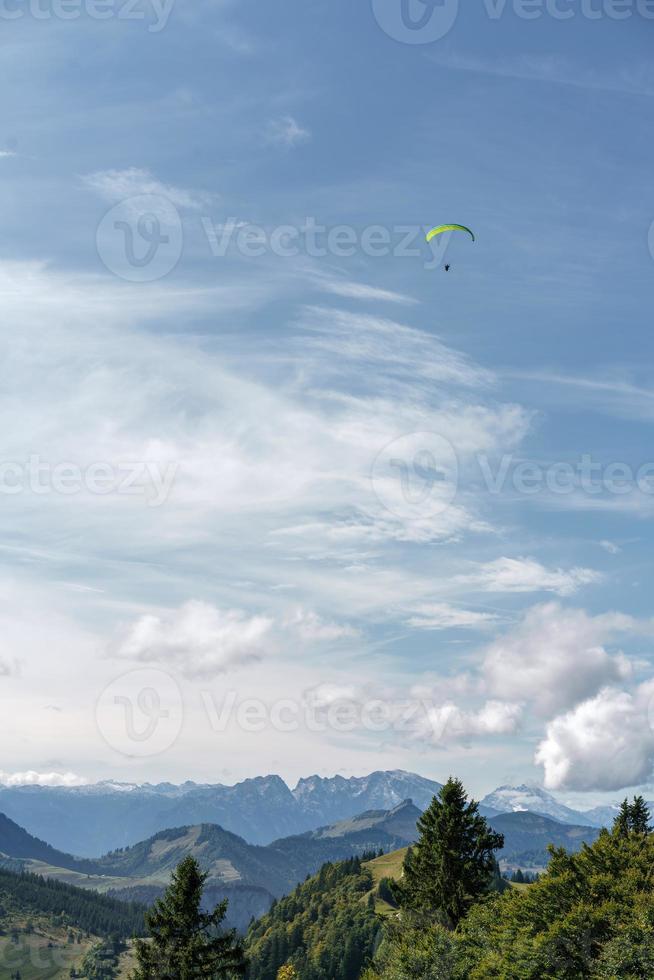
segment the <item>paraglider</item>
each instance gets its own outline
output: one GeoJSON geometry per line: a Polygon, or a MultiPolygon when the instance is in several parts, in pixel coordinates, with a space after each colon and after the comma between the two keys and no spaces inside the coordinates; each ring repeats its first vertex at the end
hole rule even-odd
{"type": "Polygon", "coordinates": [[[477,240],[473,231],[467,227],[459,224],[444,224],[434,228],[427,234],[426,239],[429,242],[436,237],[449,231],[462,231],[468,233],[474,242],[477,240]]]}
{"type": "MultiPolygon", "coordinates": [[[[458,224],[444,224],[434,228],[427,234],[426,238],[427,242],[431,242],[436,237],[447,232],[456,231],[461,231],[469,234],[475,243],[476,239],[474,232],[468,227],[458,224]]],[[[444,268],[446,272],[449,272],[451,268],[451,264],[446,264],[444,268]]]]}

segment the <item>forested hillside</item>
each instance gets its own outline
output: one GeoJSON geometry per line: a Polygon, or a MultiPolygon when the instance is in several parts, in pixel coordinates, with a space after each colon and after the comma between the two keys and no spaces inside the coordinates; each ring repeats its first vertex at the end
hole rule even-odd
{"type": "Polygon", "coordinates": [[[115,936],[127,938],[142,931],[144,910],[142,906],[124,903],[92,891],[74,887],[52,879],[47,879],[31,874],[17,874],[0,868],[0,925],[16,914],[25,916],[41,914],[58,916],[71,926],[97,936],[115,936]]]}
{"type": "MultiPolygon", "coordinates": [[[[535,883],[518,891],[479,897],[453,927],[442,915],[440,902],[408,903],[401,916],[387,928],[373,967],[364,974],[365,980],[408,980],[412,978],[456,980],[585,980],[647,980],[654,975],[654,892],[651,872],[654,865],[654,839],[649,828],[649,814],[641,798],[625,805],[612,831],[603,830],[595,843],[574,854],[554,848],[548,871],[535,883]]],[[[422,896],[431,894],[426,886],[422,896]]]]}
{"type": "Polygon", "coordinates": [[[354,980],[371,959],[381,923],[375,913],[374,906],[372,873],[358,857],[348,861],[323,866],[319,873],[300,886],[289,896],[276,903],[269,913],[252,926],[247,937],[246,949],[249,960],[248,980],[276,980],[279,969],[288,964],[302,980],[354,980]]]}

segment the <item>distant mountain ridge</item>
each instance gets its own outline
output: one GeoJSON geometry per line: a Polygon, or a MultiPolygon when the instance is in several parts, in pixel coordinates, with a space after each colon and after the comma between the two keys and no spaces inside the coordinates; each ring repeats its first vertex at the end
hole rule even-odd
{"type": "Polygon", "coordinates": [[[592,844],[599,835],[600,830],[594,827],[568,824],[536,813],[525,811],[518,811],[511,813],[504,813],[490,819],[489,822],[493,829],[503,834],[505,839],[505,846],[497,855],[502,869],[514,868],[542,870],[549,863],[548,845],[552,844],[558,847],[564,847],[569,851],[578,851],[584,843],[592,844]]]}
{"type": "MultiPolygon", "coordinates": [[[[240,836],[212,823],[166,829],[130,847],[118,849],[96,859],[79,859],[55,849],[28,833],[0,814],[0,852],[20,864],[20,869],[32,871],[67,883],[93,889],[121,899],[149,902],[160,896],[177,864],[188,855],[195,856],[208,877],[207,901],[230,900],[230,923],[244,930],[251,917],[265,913],[275,899],[287,894],[301,881],[318,870],[323,864],[369,853],[398,851],[417,840],[417,823],[422,812],[410,799],[389,810],[371,810],[303,834],[281,838],[265,846],[250,844],[240,836]]],[[[490,817],[491,826],[505,835],[505,847],[498,855],[503,867],[543,868],[548,861],[547,846],[549,842],[575,850],[585,841],[592,842],[599,832],[596,828],[565,824],[542,815],[521,811],[490,817]]]]}
{"type": "Polygon", "coordinates": [[[168,783],[140,786],[110,782],[78,787],[0,787],[0,810],[36,837],[44,838],[61,851],[89,857],[134,844],[170,827],[191,826],[212,823],[237,834],[251,843],[264,845],[280,838],[304,833],[372,809],[390,809],[410,797],[420,809],[425,809],[441,787],[440,783],[400,770],[376,772],[364,777],[335,777],[327,779],[315,776],[300,780],[292,791],[278,775],[251,778],[233,786],[187,783],[177,786],[168,783]]]}
{"type": "Polygon", "coordinates": [[[8,858],[19,866],[23,860],[37,860],[49,865],[84,872],[92,867],[92,862],[80,860],[67,853],[61,852],[44,841],[33,836],[5,815],[0,812],[0,863],[8,858]]]}
{"type": "Polygon", "coordinates": [[[574,810],[560,803],[550,794],[538,787],[523,784],[516,787],[508,786],[502,786],[483,798],[481,802],[484,806],[490,807],[499,813],[524,812],[538,813],[552,818],[562,823],[575,824],[581,824],[585,822],[585,815],[580,811],[574,810]]]}
{"type": "MultiPolygon", "coordinates": [[[[482,799],[480,809],[490,807],[497,813],[527,812],[545,815],[562,823],[578,826],[610,827],[619,810],[619,803],[597,806],[585,811],[574,809],[562,803],[544,789],[527,784],[516,786],[501,786],[482,799]]],[[[654,803],[649,802],[650,811],[654,817],[654,803]]]]}
{"type": "Polygon", "coordinates": [[[264,914],[275,899],[287,894],[301,881],[318,870],[323,864],[378,850],[389,851],[406,845],[416,838],[416,822],[422,812],[408,800],[389,811],[370,811],[337,824],[304,834],[280,839],[266,846],[249,844],[241,837],[211,823],[167,829],[141,842],[94,859],[79,859],[55,849],[29,834],[0,814],[0,866],[5,853],[12,869],[30,871],[71,884],[99,891],[123,900],[149,903],[161,895],[174,869],[183,858],[189,855],[195,856],[208,877],[205,899],[210,904],[229,898],[229,923],[244,930],[252,917],[264,914]]]}
{"type": "MultiPolygon", "coordinates": [[[[120,847],[133,845],[171,827],[216,824],[254,844],[265,845],[280,839],[299,835],[346,820],[370,810],[390,810],[409,798],[423,811],[442,787],[438,782],[404,770],[376,771],[364,777],[306,777],[292,789],[277,775],[250,778],[235,785],[184,783],[180,785],[166,783],[138,785],[111,781],[80,787],[0,786],[0,810],[35,837],[48,841],[57,851],[91,858],[120,847]]],[[[615,806],[596,807],[586,813],[565,806],[540,787],[522,786],[501,786],[481,800],[480,812],[489,818],[503,812],[535,812],[574,826],[609,826],[616,812],[615,806]]]]}

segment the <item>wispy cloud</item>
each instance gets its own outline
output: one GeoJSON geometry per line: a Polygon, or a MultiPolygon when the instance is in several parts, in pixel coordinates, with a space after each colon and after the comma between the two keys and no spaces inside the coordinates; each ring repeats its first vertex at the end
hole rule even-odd
{"type": "Polygon", "coordinates": [[[654,78],[649,64],[633,65],[621,71],[600,72],[556,55],[525,55],[492,59],[451,53],[433,56],[433,60],[440,66],[451,70],[477,73],[524,81],[574,87],[594,91],[607,91],[647,97],[654,95],[654,78]]]}
{"type": "Polygon", "coordinates": [[[321,287],[324,291],[341,297],[364,301],[370,301],[389,302],[398,304],[411,305],[416,304],[416,300],[409,296],[384,289],[359,283],[325,279],[321,283],[321,287]]]}
{"type": "Polygon", "coordinates": [[[487,629],[497,622],[498,617],[490,613],[484,613],[454,606],[444,603],[423,603],[416,606],[412,616],[406,621],[409,626],[416,629],[433,630],[457,629],[461,628],[472,629],[487,629]]]}
{"type": "Polygon", "coordinates": [[[285,115],[280,118],[271,120],[268,125],[266,131],[266,138],[269,143],[276,144],[289,149],[293,148],[310,140],[311,134],[309,130],[301,126],[293,116],[289,115],[285,115]]]}
{"type": "Polygon", "coordinates": [[[149,170],[132,167],[124,170],[108,170],[95,172],[82,177],[84,183],[107,200],[119,202],[130,198],[144,195],[161,196],[177,207],[199,210],[214,201],[214,195],[187,189],[164,183],[153,175],[149,170]]]}
{"type": "Polygon", "coordinates": [[[599,582],[602,577],[600,573],[587,568],[557,569],[549,569],[533,559],[525,558],[514,559],[503,557],[479,567],[471,573],[457,576],[455,581],[462,584],[479,588],[484,591],[502,593],[552,592],[560,596],[568,596],[574,594],[580,587],[599,582]]]}

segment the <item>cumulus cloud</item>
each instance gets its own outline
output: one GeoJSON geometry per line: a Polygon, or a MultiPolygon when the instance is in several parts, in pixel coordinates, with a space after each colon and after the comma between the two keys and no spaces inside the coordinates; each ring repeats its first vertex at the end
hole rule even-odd
{"type": "Polygon", "coordinates": [[[533,559],[525,558],[514,559],[503,557],[481,566],[469,574],[458,576],[456,582],[477,587],[484,591],[494,592],[521,593],[544,591],[551,592],[563,597],[571,595],[578,590],[581,586],[598,582],[601,578],[600,574],[590,569],[577,567],[568,570],[560,569],[549,569],[533,559]]]}
{"type": "Polygon", "coordinates": [[[119,658],[149,663],[171,664],[189,677],[207,677],[241,665],[260,660],[267,654],[290,644],[301,647],[324,643],[332,643],[359,636],[359,631],[352,626],[324,619],[313,610],[298,607],[286,615],[249,615],[238,609],[221,609],[202,601],[192,600],[180,607],[162,614],[145,614],[128,626],[110,648],[110,654],[119,658]]]}
{"type": "Polygon", "coordinates": [[[522,708],[520,704],[491,700],[476,710],[465,710],[453,703],[449,703],[427,709],[416,728],[416,737],[425,738],[437,744],[459,741],[464,742],[474,736],[496,736],[513,734],[518,729],[522,714],[522,708]]]}
{"type": "Polygon", "coordinates": [[[592,696],[601,688],[619,681],[630,675],[630,662],[619,652],[611,654],[603,646],[621,633],[637,627],[634,621],[620,614],[606,614],[594,617],[579,609],[564,609],[556,601],[529,609],[520,624],[489,645],[485,655],[481,671],[490,694],[518,701],[529,701],[539,715],[548,715],[569,708],[583,699],[592,696]]]}
{"type": "Polygon", "coordinates": [[[653,728],[654,682],[647,682],[632,693],[610,688],[603,689],[594,697],[583,702],[567,713],[554,719],[547,727],[545,739],[540,743],[535,758],[536,763],[544,767],[546,788],[582,791],[609,791],[642,784],[651,778],[654,761],[654,732],[653,728]]]}
{"type": "Polygon", "coordinates": [[[490,699],[476,708],[464,708],[453,701],[445,700],[436,701],[427,690],[389,690],[325,683],[304,691],[304,701],[307,706],[338,727],[339,723],[347,725],[343,730],[352,731],[365,729],[374,732],[391,732],[401,741],[412,743],[419,741],[435,745],[467,743],[474,738],[494,737],[513,734],[519,729],[522,715],[522,705],[490,699]]]}
{"type": "Polygon", "coordinates": [[[309,130],[302,127],[292,115],[286,115],[278,119],[271,120],[267,129],[267,136],[268,142],[277,144],[285,147],[289,149],[306,142],[311,138],[311,134],[309,130]]]}
{"type": "Polygon", "coordinates": [[[84,183],[108,201],[117,202],[133,197],[145,195],[159,196],[165,198],[171,203],[179,207],[197,210],[210,203],[213,195],[192,191],[164,183],[154,176],[149,170],[132,167],[121,170],[110,170],[94,172],[83,177],[84,183]]]}
{"type": "Polygon", "coordinates": [[[172,664],[188,676],[204,677],[222,672],[231,667],[260,659],[272,646],[273,619],[262,615],[249,616],[239,610],[222,610],[202,601],[189,601],[178,609],[161,615],[147,614],[141,617],[127,629],[112,651],[116,657],[149,663],[172,664]]]}
{"type": "Polygon", "coordinates": [[[440,630],[456,628],[484,629],[496,622],[498,617],[489,613],[482,613],[463,608],[456,607],[445,603],[426,603],[416,606],[407,622],[411,628],[429,630],[440,630]]]}
{"type": "Polygon", "coordinates": [[[9,773],[0,771],[0,785],[11,787],[32,785],[54,787],[71,787],[85,785],[88,781],[70,772],[53,772],[43,773],[31,770],[23,772],[9,773]]]}

